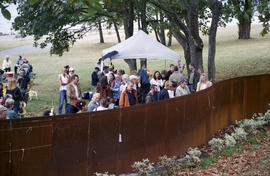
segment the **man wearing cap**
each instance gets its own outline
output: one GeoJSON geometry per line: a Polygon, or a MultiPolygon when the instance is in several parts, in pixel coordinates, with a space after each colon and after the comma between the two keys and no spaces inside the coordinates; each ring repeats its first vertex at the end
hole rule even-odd
{"type": "Polygon", "coordinates": [[[93,90],[95,90],[98,82],[99,82],[98,73],[100,70],[98,67],[95,67],[94,71],[92,72],[91,79],[91,85],[93,90]]]}
{"type": "Polygon", "coordinates": [[[59,74],[58,79],[59,85],[60,83],[59,94],[59,99],[58,110],[58,114],[60,115],[62,114],[62,110],[64,101],[65,101],[65,111],[67,114],[67,99],[66,94],[67,86],[70,82],[70,80],[69,76],[66,71],[67,71],[66,68],[63,68],[62,70],[62,74],[59,74]]]}
{"type": "Polygon", "coordinates": [[[71,79],[74,74],[75,76],[75,71],[73,67],[70,67],[69,70],[69,76],[71,79]]]}
{"type": "Polygon", "coordinates": [[[182,96],[190,94],[190,91],[187,85],[188,84],[188,80],[185,78],[184,78],[180,81],[180,85],[177,87],[176,92],[176,97],[182,96]]]}

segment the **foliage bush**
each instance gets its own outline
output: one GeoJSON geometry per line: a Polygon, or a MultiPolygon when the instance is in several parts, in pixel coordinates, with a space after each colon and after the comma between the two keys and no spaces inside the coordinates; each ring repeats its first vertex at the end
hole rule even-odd
{"type": "Polygon", "coordinates": [[[159,157],[159,161],[158,165],[165,168],[167,172],[167,174],[172,175],[174,175],[174,169],[176,166],[177,165],[176,158],[175,156],[171,157],[171,158],[166,156],[166,155],[159,157]]]}
{"type": "Polygon", "coordinates": [[[216,152],[219,151],[221,151],[224,147],[224,141],[222,139],[218,138],[213,138],[213,139],[208,142],[208,143],[211,147],[212,150],[216,152]]]}
{"type": "Polygon", "coordinates": [[[135,162],[132,166],[132,167],[139,175],[146,176],[150,174],[150,172],[152,172],[154,168],[153,163],[150,163],[149,159],[145,158],[147,159],[142,159],[142,161],[135,162]]]}
{"type": "Polygon", "coordinates": [[[187,154],[189,155],[186,155],[186,157],[189,161],[193,163],[197,163],[200,162],[201,151],[199,150],[197,149],[199,148],[196,148],[192,149],[194,148],[189,148],[187,154]]]}
{"type": "Polygon", "coordinates": [[[114,174],[110,174],[107,172],[103,173],[95,173],[96,176],[116,176],[114,174]]]}
{"type": "Polygon", "coordinates": [[[224,137],[226,147],[229,147],[230,148],[235,146],[236,145],[236,141],[235,141],[234,137],[226,133],[225,135],[225,139],[224,137]]]}
{"type": "Polygon", "coordinates": [[[243,128],[239,127],[237,128],[236,128],[234,133],[231,134],[231,136],[233,136],[236,141],[240,141],[245,140],[248,134],[247,134],[243,128]]]}

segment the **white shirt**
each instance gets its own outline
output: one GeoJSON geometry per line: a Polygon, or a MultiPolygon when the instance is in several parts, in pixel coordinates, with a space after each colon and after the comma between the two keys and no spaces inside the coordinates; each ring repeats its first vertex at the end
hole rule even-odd
{"type": "MultiPolygon", "coordinates": [[[[59,75],[62,82],[62,83],[67,84],[69,80],[69,76],[67,74],[64,78],[63,74],[61,74],[59,75]]],[[[65,85],[63,86],[62,84],[60,87],[60,91],[65,90],[67,90],[67,86],[65,85]]]]}
{"type": "Polygon", "coordinates": [[[79,95],[79,94],[77,85],[76,85],[72,83],[75,89],[75,94],[78,99],[79,95]]]}
{"type": "Polygon", "coordinates": [[[150,82],[151,85],[156,85],[159,92],[160,90],[160,88],[163,87],[164,83],[162,80],[163,79],[157,80],[156,81],[153,77],[150,82]]]}
{"type": "Polygon", "coordinates": [[[197,87],[197,91],[203,90],[212,86],[212,82],[208,81],[206,83],[198,82],[197,87]]]}
{"type": "Polygon", "coordinates": [[[174,91],[170,90],[168,90],[169,98],[174,98],[175,96],[174,95],[174,91]]]}
{"type": "Polygon", "coordinates": [[[120,86],[120,90],[121,92],[125,91],[126,87],[127,87],[127,83],[125,83],[125,84],[120,86]]]}
{"type": "Polygon", "coordinates": [[[109,109],[101,106],[100,106],[95,110],[98,111],[108,110],[109,109]]]}
{"type": "Polygon", "coordinates": [[[178,86],[176,90],[176,94],[175,92],[176,96],[177,97],[182,96],[190,94],[190,93],[189,89],[186,85],[185,88],[183,88],[180,86],[178,86]]]}
{"type": "Polygon", "coordinates": [[[11,68],[11,61],[10,60],[8,61],[7,62],[5,58],[3,61],[2,67],[3,69],[7,68],[11,68]]]}

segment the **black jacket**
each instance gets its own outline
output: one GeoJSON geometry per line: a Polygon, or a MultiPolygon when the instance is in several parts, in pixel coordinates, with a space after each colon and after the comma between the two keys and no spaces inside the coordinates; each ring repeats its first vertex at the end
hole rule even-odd
{"type": "Polygon", "coordinates": [[[161,90],[159,94],[159,100],[164,100],[169,99],[169,95],[168,90],[164,88],[164,89],[161,90]]]}

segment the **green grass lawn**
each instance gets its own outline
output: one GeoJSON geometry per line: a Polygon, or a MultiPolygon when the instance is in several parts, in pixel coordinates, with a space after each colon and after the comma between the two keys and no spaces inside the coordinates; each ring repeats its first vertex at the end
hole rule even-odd
{"type": "MultiPolygon", "coordinates": [[[[24,57],[28,58],[34,67],[34,71],[37,75],[34,81],[35,84],[32,89],[38,92],[39,99],[30,101],[27,108],[30,116],[37,116],[41,115],[45,108],[53,105],[57,112],[58,98],[58,92],[59,86],[57,80],[57,76],[60,72],[63,66],[67,64],[75,68],[76,72],[80,77],[81,86],[83,90],[89,90],[90,84],[90,77],[94,67],[101,55],[103,49],[107,48],[117,43],[116,38],[114,35],[105,38],[105,44],[100,44],[98,39],[94,40],[86,39],[78,42],[72,47],[68,53],[64,53],[63,57],[54,56],[50,56],[49,51],[44,51],[36,53],[24,55],[24,57]]],[[[257,74],[270,73],[270,35],[263,37],[258,36],[261,29],[258,25],[252,28],[252,40],[237,40],[237,27],[220,28],[218,32],[217,41],[216,66],[217,73],[216,75],[217,81],[234,77],[257,74]]],[[[156,60],[152,60],[148,62],[148,68],[154,71],[164,69],[164,61],[156,60]]],[[[205,70],[207,73],[207,56],[208,52],[207,37],[203,37],[205,45],[203,53],[205,70]]],[[[116,68],[120,68],[128,71],[128,66],[123,60],[112,61],[116,68]]],[[[180,45],[175,41],[173,41],[172,49],[179,53],[183,58],[183,51],[180,45]]],[[[17,56],[11,56],[13,63],[15,63],[17,56]]],[[[171,63],[177,64],[176,62],[168,61],[167,66],[171,63]]],[[[4,45],[0,42],[0,48],[4,45]]],[[[184,58],[181,62],[184,63],[184,58]]]]}

